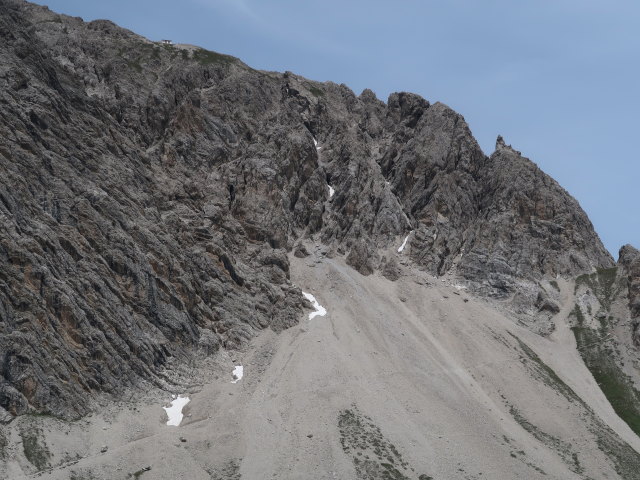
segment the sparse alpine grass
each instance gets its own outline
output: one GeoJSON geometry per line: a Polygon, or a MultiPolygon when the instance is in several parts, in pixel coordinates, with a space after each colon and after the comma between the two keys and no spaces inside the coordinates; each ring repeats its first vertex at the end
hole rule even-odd
{"type": "MultiPolygon", "coordinates": [[[[414,471],[402,457],[395,446],[386,439],[380,430],[369,417],[363,414],[353,404],[352,408],[341,411],[338,417],[338,424],[340,432],[340,442],[344,452],[352,457],[358,479],[365,480],[387,479],[392,480],[408,480],[416,478],[414,471]]],[[[417,475],[418,480],[430,480],[433,478],[425,474],[417,475]]]]}

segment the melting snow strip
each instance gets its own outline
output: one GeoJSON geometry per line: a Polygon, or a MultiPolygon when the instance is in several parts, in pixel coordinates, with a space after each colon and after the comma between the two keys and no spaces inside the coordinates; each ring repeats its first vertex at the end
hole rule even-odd
{"type": "Polygon", "coordinates": [[[309,320],[313,319],[316,316],[325,316],[327,312],[325,308],[321,306],[313,295],[309,293],[303,291],[302,293],[305,298],[311,302],[315,310],[309,314],[309,320]]]}
{"type": "Polygon", "coordinates": [[[407,243],[409,237],[413,231],[411,231],[405,238],[402,244],[398,249],[398,253],[401,253],[404,249],[407,243]]]}
{"type": "Polygon", "coordinates": [[[172,426],[179,426],[183,418],[182,410],[185,405],[191,401],[189,397],[178,396],[178,397],[171,401],[170,407],[163,407],[168,417],[167,425],[172,426]]]}
{"type": "Polygon", "coordinates": [[[313,139],[314,145],[316,148],[316,150],[320,150],[321,148],[318,144],[317,140],[314,137],[313,139]]]}
{"type": "Polygon", "coordinates": [[[329,185],[328,184],[329,192],[329,196],[330,198],[334,195],[335,191],[333,187],[329,185]]]}
{"type": "Polygon", "coordinates": [[[237,365],[239,366],[235,366],[233,371],[232,374],[234,378],[235,379],[230,382],[235,384],[236,383],[243,378],[243,366],[241,365],[237,365]]]}

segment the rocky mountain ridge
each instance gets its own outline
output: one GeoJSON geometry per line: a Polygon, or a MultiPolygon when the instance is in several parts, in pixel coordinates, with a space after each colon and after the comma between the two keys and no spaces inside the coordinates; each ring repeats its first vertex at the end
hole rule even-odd
{"type": "MultiPolygon", "coordinates": [[[[430,103],[411,93],[394,93],[385,104],[367,89],[358,96],[344,85],[314,82],[293,74],[256,71],[234,58],[194,47],[156,44],[102,19],[87,23],[20,0],[0,0],[0,212],[4,227],[0,233],[0,416],[6,418],[32,411],[72,417],[88,413],[95,392],[119,393],[126,387],[148,382],[164,385],[163,370],[172,359],[181,362],[225,348],[236,348],[262,328],[281,330],[297,323],[307,303],[289,279],[289,254],[300,241],[324,244],[328,256],[344,255],[348,264],[363,274],[397,275],[397,262],[408,261],[437,276],[450,276],[477,294],[509,302],[511,308],[534,319],[555,312],[550,281],[557,276],[573,277],[615,265],[579,204],[537,166],[499,138],[493,155],[484,155],[461,116],[442,103],[430,103]],[[406,249],[399,255],[396,249],[407,235],[406,249]]],[[[637,318],[637,282],[629,281],[630,304],[637,318]]],[[[637,278],[637,266],[626,249],[621,263],[637,278]]]]}

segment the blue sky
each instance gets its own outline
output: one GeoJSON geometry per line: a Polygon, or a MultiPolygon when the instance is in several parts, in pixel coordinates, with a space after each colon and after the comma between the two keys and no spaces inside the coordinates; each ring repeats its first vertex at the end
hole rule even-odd
{"type": "Polygon", "coordinates": [[[337,1],[333,0],[153,0],[52,0],[45,2],[52,10],[89,19],[106,18],[154,40],[168,38],[181,43],[190,43],[238,57],[254,68],[282,71],[289,70],[315,80],[345,83],[357,93],[369,87],[384,101],[394,91],[414,91],[432,102],[441,101],[463,114],[486,154],[491,154],[498,133],[537,164],[577,198],[590,217],[607,248],[617,258],[618,247],[629,242],[640,248],[640,216],[637,212],[640,189],[639,135],[640,91],[640,3],[636,0],[366,0],[337,1]]]}

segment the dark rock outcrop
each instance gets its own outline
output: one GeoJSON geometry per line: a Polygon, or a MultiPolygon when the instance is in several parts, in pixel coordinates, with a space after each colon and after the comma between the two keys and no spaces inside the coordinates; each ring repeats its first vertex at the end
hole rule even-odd
{"type": "Polygon", "coordinates": [[[633,329],[632,336],[635,345],[640,345],[640,253],[637,249],[630,245],[625,245],[620,249],[618,263],[621,268],[621,274],[626,276],[628,301],[631,323],[633,329]]]}
{"type": "Polygon", "coordinates": [[[401,270],[396,258],[394,257],[385,258],[382,264],[381,272],[384,277],[392,281],[395,281],[399,279],[401,275],[401,270]]]}
{"type": "Polygon", "coordinates": [[[301,243],[299,243],[295,245],[294,250],[294,256],[298,258],[305,258],[309,256],[310,255],[305,245],[301,243]]]}
{"type": "MultiPolygon", "coordinates": [[[[386,105],[367,89],[358,97],[344,85],[312,82],[296,75],[255,71],[232,57],[189,46],[160,46],[104,20],[86,23],[19,0],[0,0],[0,218],[0,407],[16,416],[30,409],[68,416],[87,413],[93,392],[117,393],[143,381],[161,382],[160,372],[171,360],[238,346],[261,328],[285,329],[298,321],[305,304],[298,289],[290,286],[287,254],[300,239],[314,236],[365,275],[380,268],[380,251],[391,247],[411,230],[409,259],[438,276],[454,270],[479,292],[505,297],[516,291],[520,282],[533,282],[547,275],[573,275],[613,264],[578,203],[531,162],[499,140],[495,153],[485,157],[461,116],[445,106],[408,93],[391,94],[386,105]]],[[[396,263],[386,260],[384,274],[397,275],[396,263]]]]}
{"type": "Polygon", "coordinates": [[[414,222],[415,238],[412,242],[411,258],[439,276],[448,272],[459,257],[456,274],[476,283],[476,291],[504,298],[514,292],[519,280],[535,281],[542,276],[569,275],[613,265],[613,260],[594,232],[591,222],[575,200],[552,179],[530,161],[498,139],[495,152],[489,158],[483,155],[461,117],[442,105],[431,106],[418,123],[413,138],[397,153],[391,150],[395,160],[386,159],[382,162],[383,170],[388,170],[395,190],[414,222]]]}
{"type": "Polygon", "coordinates": [[[553,315],[557,314],[560,310],[560,306],[543,291],[540,291],[536,300],[535,306],[537,307],[540,312],[548,312],[553,315]]]}

